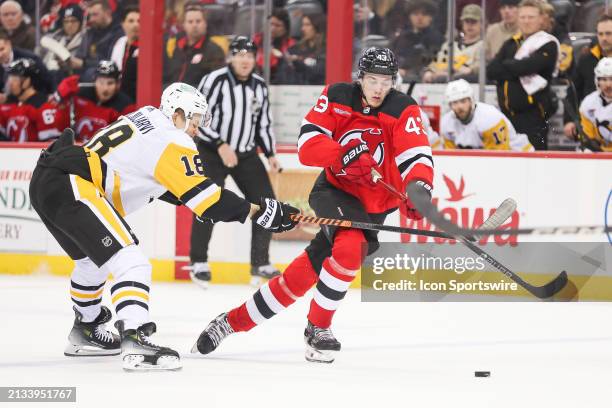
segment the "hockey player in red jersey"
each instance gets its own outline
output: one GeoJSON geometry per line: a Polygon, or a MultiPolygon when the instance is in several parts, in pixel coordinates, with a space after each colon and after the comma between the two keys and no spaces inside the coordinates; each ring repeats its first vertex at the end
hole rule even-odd
{"type": "Polygon", "coordinates": [[[98,63],[96,70],[96,78],[93,86],[87,86],[80,84],[78,75],[67,77],[59,85],[55,96],[61,104],[65,128],[72,124],[78,137],[77,142],[87,142],[100,129],[117,120],[120,116],[131,112],[135,110],[134,102],[124,93],[120,91],[120,71],[115,62],[103,60],[98,63]],[[74,123],[69,123],[72,114],[74,123]]]}
{"type": "Polygon", "coordinates": [[[57,111],[55,106],[47,101],[47,95],[38,91],[37,87],[39,79],[39,70],[34,60],[27,58],[22,58],[12,62],[7,70],[8,76],[7,84],[10,95],[5,104],[0,105],[0,130],[6,140],[18,142],[28,142],[45,141],[59,136],[60,132],[56,118],[57,111]]]}
{"type": "MultiPolygon", "coordinates": [[[[412,98],[393,89],[398,69],[396,58],[389,49],[373,47],[364,51],[359,62],[359,80],[354,83],[340,83],[326,87],[303,121],[298,142],[299,161],[305,165],[324,168],[310,194],[309,203],[319,217],[346,219],[357,221],[382,223],[387,215],[398,208],[411,219],[418,219],[422,216],[408,203],[402,203],[385,189],[372,181],[371,170],[376,169],[386,181],[401,191],[405,191],[409,183],[418,182],[430,194],[433,177],[433,161],[427,135],[422,124],[420,108],[412,98]]],[[[285,309],[315,285],[314,295],[310,305],[305,333],[307,361],[328,362],[334,361],[332,352],[340,350],[341,344],[334,336],[330,328],[333,316],[358,271],[365,256],[362,245],[370,255],[379,247],[376,233],[371,231],[324,226],[301,255],[296,258],[281,275],[272,279],[258,290],[251,299],[240,306],[215,318],[200,335],[191,352],[211,353],[226,336],[235,332],[247,331],[285,309]]]]}

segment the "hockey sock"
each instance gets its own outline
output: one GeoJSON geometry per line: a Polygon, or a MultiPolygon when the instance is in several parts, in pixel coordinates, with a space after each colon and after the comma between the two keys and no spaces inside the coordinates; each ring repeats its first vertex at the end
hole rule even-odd
{"type": "Polygon", "coordinates": [[[124,329],[135,329],[145,323],[149,322],[149,309],[148,305],[151,280],[151,265],[138,246],[134,245],[130,245],[118,251],[102,268],[113,273],[115,280],[111,288],[111,296],[118,320],[124,320],[124,329]]]}
{"type": "Polygon", "coordinates": [[[332,256],[325,259],[320,272],[309,311],[308,320],[316,326],[327,329],[331,324],[332,319],[335,312],[355,277],[363,260],[362,251],[362,246],[366,241],[361,230],[349,229],[341,229],[336,234],[332,250],[332,256]]]}
{"type": "Polygon", "coordinates": [[[97,318],[101,310],[101,302],[105,284],[108,274],[100,269],[88,258],[75,260],[75,266],[72,272],[71,277],[70,296],[76,308],[82,315],[82,322],[91,322],[97,318]]]}
{"type": "Polygon", "coordinates": [[[265,284],[245,303],[229,312],[227,320],[235,331],[247,331],[277,314],[292,304],[316,283],[317,276],[305,251],[295,259],[287,268],[283,274],[272,279],[265,284]]]}

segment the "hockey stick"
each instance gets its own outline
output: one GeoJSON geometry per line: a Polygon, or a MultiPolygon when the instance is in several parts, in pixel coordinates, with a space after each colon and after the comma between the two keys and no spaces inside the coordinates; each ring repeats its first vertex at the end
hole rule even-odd
{"type": "Polygon", "coordinates": [[[334,219],[312,216],[307,216],[299,214],[293,214],[289,216],[293,220],[298,222],[319,225],[327,225],[339,227],[361,229],[379,231],[384,231],[420,235],[439,238],[454,239],[454,237],[448,234],[442,232],[417,229],[393,226],[381,224],[363,222],[347,220],[334,219]]]}
{"type": "MultiPolygon", "coordinates": [[[[576,103],[572,104],[569,100],[569,94],[568,97],[563,100],[563,105],[565,110],[571,118],[576,128],[581,151],[590,150],[596,152],[602,151],[600,144],[595,140],[588,137],[584,131],[581,121],[579,112],[579,108],[576,103]]],[[[574,84],[572,80],[568,80],[570,86],[574,97],[572,99],[576,102],[577,94],[574,84]]]]}
{"type": "MultiPolygon", "coordinates": [[[[463,234],[454,232],[463,230],[444,218],[431,203],[428,195],[423,188],[416,183],[412,183],[407,187],[408,195],[418,211],[430,220],[433,224],[455,236],[472,251],[484,259],[493,267],[518,284],[534,296],[541,299],[552,297],[566,286],[568,279],[566,271],[562,271],[561,273],[548,283],[542,286],[534,286],[525,281],[519,276],[479,247],[468,240],[463,234]],[[450,224],[455,231],[447,231],[446,226],[450,224]]],[[[402,197],[406,197],[395,189],[391,192],[399,194],[402,197]]],[[[387,184],[381,184],[386,188],[387,184]]]]}

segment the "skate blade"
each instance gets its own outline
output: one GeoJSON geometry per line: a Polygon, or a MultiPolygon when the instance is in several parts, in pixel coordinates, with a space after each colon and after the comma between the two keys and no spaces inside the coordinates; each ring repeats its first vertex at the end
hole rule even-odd
{"type": "Polygon", "coordinates": [[[85,357],[108,356],[115,356],[121,354],[121,348],[113,349],[103,349],[98,347],[92,346],[81,346],[70,344],[68,344],[64,351],[64,356],[75,357],[85,357]]]}
{"type": "Polygon", "coordinates": [[[210,283],[210,281],[206,281],[198,279],[192,274],[190,272],[190,276],[193,283],[194,282],[196,285],[205,290],[209,289],[210,283]]]}
{"type": "Polygon", "coordinates": [[[326,350],[318,350],[308,345],[306,345],[305,359],[310,362],[320,363],[324,363],[328,364],[335,361],[334,352],[326,350]]]}
{"type": "Polygon", "coordinates": [[[197,344],[198,346],[198,342],[197,339],[190,351],[193,354],[201,354],[198,349],[197,344]]]}
{"type": "Polygon", "coordinates": [[[183,368],[179,358],[172,356],[165,356],[159,357],[156,364],[151,364],[144,361],[144,355],[127,355],[123,357],[123,369],[128,372],[162,371],[177,371],[183,368]]]}

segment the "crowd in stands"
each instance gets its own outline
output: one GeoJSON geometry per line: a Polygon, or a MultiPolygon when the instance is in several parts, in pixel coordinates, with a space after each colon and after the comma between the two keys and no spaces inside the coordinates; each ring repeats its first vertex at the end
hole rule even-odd
{"type": "MultiPolygon", "coordinates": [[[[139,17],[138,0],[48,0],[40,2],[40,44],[36,44],[35,2],[30,0],[5,0],[0,6],[0,140],[28,141],[43,140],[33,123],[42,123],[48,139],[66,123],[88,129],[87,135],[109,123],[135,102],[139,36],[139,17]],[[102,115],[81,118],[83,101],[109,109],[102,115]],[[32,113],[14,118],[16,108],[24,104],[33,104],[32,113]],[[12,66],[19,61],[31,68],[24,70],[12,66]],[[30,85],[39,96],[35,98],[25,90],[30,85]],[[49,129],[49,125],[56,125],[55,131],[49,129]]],[[[354,13],[355,55],[370,44],[389,46],[397,56],[403,82],[445,83],[458,78],[477,83],[480,65],[487,66],[488,83],[496,83],[495,59],[505,42],[518,33],[518,0],[488,0],[484,22],[479,0],[456,0],[456,29],[450,49],[447,26],[448,0],[355,0],[354,13]],[[485,60],[480,60],[483,47],[485,60]],[[449,62],[453,68],[449,77],[449,62]]],[[[226,64],[229,42],[233,34],[255,34],[253,39],[257,47],[257,70],[264,71],[263,0],[166,0],[166,13],[164,26],[163,85],[179,80],[197,86],[204,75],[226,64]],[[251,7],[257,11],[256,19],[250,17],[251,7]]],[[[326,0],[274,0],[272,13],[267,18],[271,33],[270,84],[316,85],[325,83],[326,45],[326,0]]],[[[584,29],[584,19],[597,23],[585,11],[582,18],[575,17],[580,10],[591,10],[599,0],[540,0],[547,15],[541,28],[555,37],[560,45],[558,68],[550,80],[557,85],[571,83],[570,98],[575,106],[594,89],[593,70],[598,60],[612,54],[612,20],[604,19],[590,28],[584,29]],[[577,37],[569,34],[577,31],[588,31],[577,37]]],[[[576,137],[577,131],[573,119],[566,113],[564,130],[568,137],[576,137]]]]}

